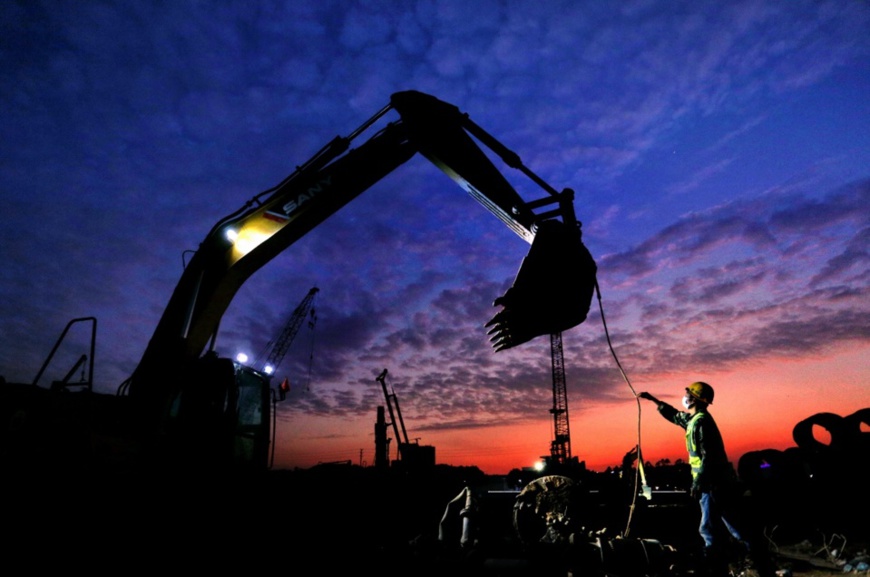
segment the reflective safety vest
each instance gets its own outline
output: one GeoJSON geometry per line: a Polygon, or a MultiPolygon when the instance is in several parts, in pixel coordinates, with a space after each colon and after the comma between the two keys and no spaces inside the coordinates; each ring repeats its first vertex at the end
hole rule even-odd
{"type": "Polygon", "coordinates": [[[702,468],[702,461],[700,453],[697,446],[696,447],[694,432],[701,419],[706,416],[706,413],[696,413],[689,421],[686,428],[686,444],[692,476],[693,480],[697,480],[702,468]]]}
{"type": "Polygon", "coordinates": [[[727,459],[722,438],[714,419],[710,414],[703,410],[693,414],[677,410],[673,407],[665,403],[661,403],[658,408],[663,417],[686,430],[686,444],[693,482],[697,483],[704,490],[712,488],[735,480],[736,476],[732,466],[727,459]]]}

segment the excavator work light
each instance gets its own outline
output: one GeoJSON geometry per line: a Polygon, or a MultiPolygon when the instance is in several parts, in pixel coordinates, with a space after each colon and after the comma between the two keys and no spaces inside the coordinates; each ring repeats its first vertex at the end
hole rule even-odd
{"type": "Polygon", "coordinates": [[[591,255],[582,242],[579,228],[556,220],[548,220],[540,223],[528,254],[523,260],[513,286],[502,296],[495,300],[494,305],[504,307],[485,325],[492,328],[488,331],[493,348],[498,351],[514,347],[539,336],[558,333],[578,325],[586,319],[594,292],[597,267],[591,255]]]}

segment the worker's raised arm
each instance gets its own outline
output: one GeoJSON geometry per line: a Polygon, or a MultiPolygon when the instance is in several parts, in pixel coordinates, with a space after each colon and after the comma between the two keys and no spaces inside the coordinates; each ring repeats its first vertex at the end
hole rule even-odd
{"type": "Polygon", "coordinates": [[[653,402],[657,405],[661,405],[661,401],[660,401],[648,392],[641,392],[637,394],[638,399],[639,398],[649,400],[653,402]]]}
{"type": "Polygon", "coordinates": [[[692,416],[688,413],[679,411],[669,404],[656,398],[648,392],[643,392],[636,394],[637,398],[645,399],[655,403],[657,410],[665,419],[686,429],[688,420],[692,416]]]}

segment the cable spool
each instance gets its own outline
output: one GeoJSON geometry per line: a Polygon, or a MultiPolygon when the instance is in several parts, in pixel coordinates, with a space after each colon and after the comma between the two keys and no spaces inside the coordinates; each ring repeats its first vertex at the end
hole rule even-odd
{"type": "Polygon", "coordinates": [[[804,450],[814,452],[823,452],[833,449],[844,449],[848,444],[844,431],[843,418],[838,414],[823,412],[814,415],[796,424],[793,430],[793,438],[798,446],[804,450]],[[828,431],[831,436],[830,444],[826,444],[816,439],[813,428],[817,425],[828,431]]]}
{"type": "Polygon", "coordinates": [[[559,541],[567,542],[571,534],[583,532],[586,513],[589,507],[587,490],[577,481],[561,475],[549,475],[537,479],[526,485],[516,498],[513,513],[513,524],[517,535],[527,546],[545,542],[554,543],[559,541]]]}
{"type": "Polygon", "coordinates": [[[774,449],[766,449],[745,453],[738,462],[738,475],[741,480],[754,490],[773,487],[781,483],[783,479],[783,468],[780,466],[783,460],[783,455],[781,451],[774,449]]]}
{"type": "Polygon", "coordinates": [[[865,479],[870,473],[870,408],[865,408],[843,418],[843,428],[849,444],[849,451],[853,457],[850,462],[855,465],[855,479],[865,479]]]}
{"type": "Polygon", "coordinates": [[[847,442],[851,448],[865,455],[870,451],[870,408],[866,408],[858,410],[854,413],[843,418],[842,424],[845,437],[847,442]],[[862,425],[868,428],[862,431],[862,425]]]}

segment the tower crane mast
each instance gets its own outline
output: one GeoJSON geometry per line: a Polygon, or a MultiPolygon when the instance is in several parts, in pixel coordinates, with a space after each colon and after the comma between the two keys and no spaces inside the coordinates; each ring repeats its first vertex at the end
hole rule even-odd
{"type": "Polygon", "coordinates": [[[552,365],[553,391],[553,407],[550,412],[554,415],[554,437],[551,443],[551,463],[559,465],[565,465],[572,459],[568,412],[567,392],[564,363],[564,358],[561,332],[550,334],[552,365]]]}

